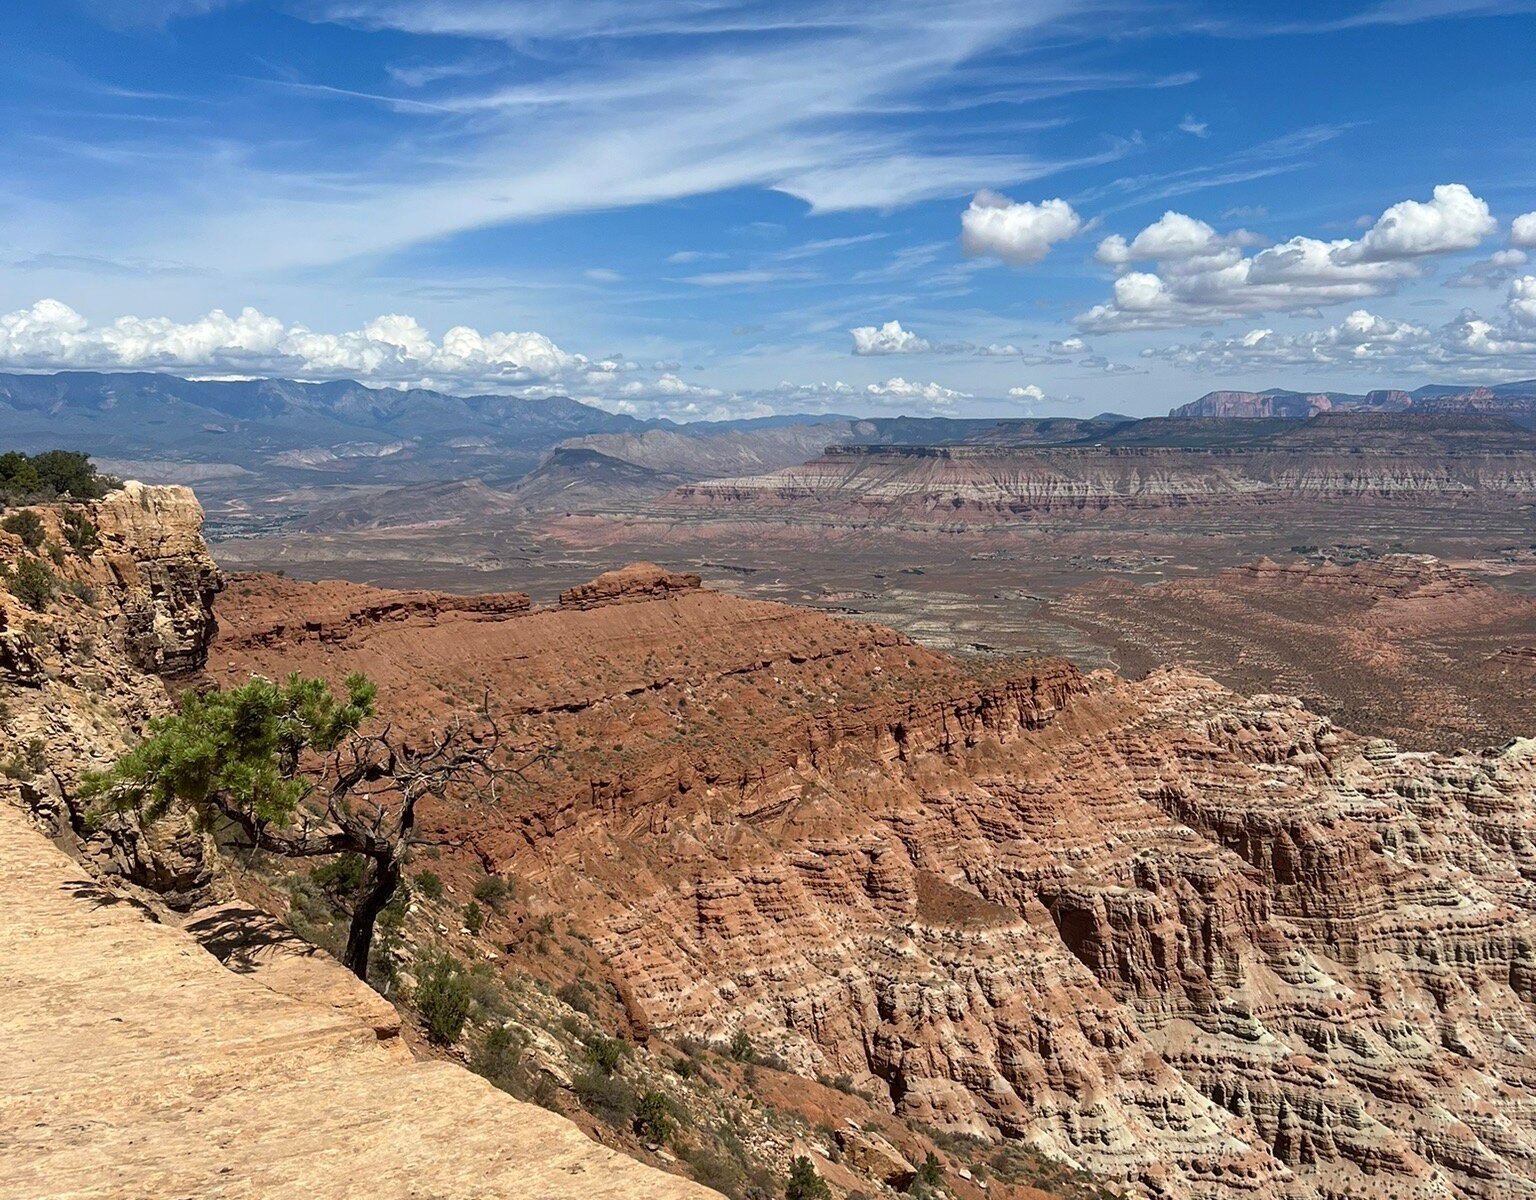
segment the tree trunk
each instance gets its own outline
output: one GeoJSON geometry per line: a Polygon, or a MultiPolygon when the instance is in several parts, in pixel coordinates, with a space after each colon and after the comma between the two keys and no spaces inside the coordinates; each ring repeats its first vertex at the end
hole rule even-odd
{"type": "Polygon", "coordinates": [[[373,876],[367,891],[357,904],[351,920],[343,962],[360,980],[367,982],[369,960],[377,919],[395,895],[401,881],[403,856],[390,854],[373,859],[373,876]]]}

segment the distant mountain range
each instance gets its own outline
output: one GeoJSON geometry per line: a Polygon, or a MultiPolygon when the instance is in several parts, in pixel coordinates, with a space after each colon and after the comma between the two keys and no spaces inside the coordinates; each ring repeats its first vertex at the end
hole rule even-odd
{"type": "Polygon", "coordinates": [[[1326,412],[1429,412],[1436,413],[1475,412],[1506,416],[1523,424],[1536,422],[1536,379],[1467,389],[1446,385],[1427,385],[1412,391],[1384,389],[1361,394],[1333,392],[1307,393],[1276,388],[1262,391],[1214,391],[1170,411],[1170,417],[1214,418],[1221,417],[1303,419],[1326,412]]]}
{"type": "Polygon", "coordinates": [[[0,449],[81,448],[102,460],[122,462],[163,478],[208,478],[207,467],[214,463],[225,478],[245,471],[297,481],[317,474],[410,483],[443,478],[450,463],[501,479],[516,479],[534,467],[549,449],[566,439],[598,434],[640,434],[652,429],[718,433],[810,425],[839,418],[790,414],[689,426],[613,413],[558,395],[530,398],[489,395],[458,396],[427,389],[372,388],[352,381],[310,383],[279,379],[201,381],[156,373],[63,372],[54,374],[0,374],[0,449]]]}
{"type": "MultiPolygon", "coordinates": [[[[564,397],[457,396],[427,389],[372,388],[352,381],[308,383],[279,379],[209,381],[152,373],[65,372],[54,374],[0,374],[0,450],[87,449],[110,471],[149,480],[194,483],[212,498],[316,496],[333,488],[399,488],[473,477],[499,491],[523,483],[506,502],[520,509],[607,509],[623,496],[639,502],[687,481],[768,473],[815,458],[827,445],[1204,445],[1251,438],[1257,431],[1242,420],[1229,430],[1212,418],[1267,419],[1284,423],[1328,413],[1396,413],[1498,417],[1536,429],[1536,380],[1467,390],[1443,385],[1355,394],[1283,390],[1212,392],[1164,417],[1141,421],[1115,414],[1035,419],[916,417],[868,418],[803,414],[686,424],[616,414],[564,397]]],[[[463,499],[436,496],[433,508],[463,499]]]]}

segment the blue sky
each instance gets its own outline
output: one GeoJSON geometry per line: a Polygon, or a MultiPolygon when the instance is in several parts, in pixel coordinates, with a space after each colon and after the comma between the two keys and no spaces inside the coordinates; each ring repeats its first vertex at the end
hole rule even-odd
{"type": "Polygon", "coordinates": [[[0,11],[0,364],[13,369],[136,368],[210,376],[272,374],[536,394],[553,390],[644,415],[690,417],[800,411],[1020,414],[1159,411],[1215,387],[1365,388],[1536,377],[1536,5],[1520,0],[1225,4],[984,0],[748,4],[734,0],[248,0],[54,0],[0,11]]]}

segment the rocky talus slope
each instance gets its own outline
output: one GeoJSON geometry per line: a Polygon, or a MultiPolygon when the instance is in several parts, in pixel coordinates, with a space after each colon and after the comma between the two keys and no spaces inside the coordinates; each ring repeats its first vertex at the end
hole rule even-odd
{"type": "Polygon", "coordinates": [[[576,604],[494,620],[333,624],[321,640],[274,637],[312,607],[334,613],[378,607],[385,592],[257,577],[236,581],[209,668],[219,679],[288,669],[371,672],[389,709],[422,720],[461,706],[484,687],[525,732],[560,750],[555,765],[520,792],[459,799],[428,814],[432,826],[465,844],[444,877],[491,868],[531,880],[587,923],[633,1014],[650,1028],[721,1039],[740,1027],[805,1073],[846,1074],[907,1118],[984,1137],[1026,1139],[1152,1196],[1180,1200],[1536,1197],[1536,740],[1478,753],[1416,753],[1347,732],[1283,695],[1240,696],[1189,670],[1159,670],[1138,683],[1053,662],[960,661],[926,651],[891,631],[712,593],[650,567],[599,580],[576,604]]]}
{"type": "MultiPolygon", "coordinates": [[[[101,830],[87,829],[73,792],[81,770],[110,760],[149,718],[170,709],[164,678],[201,668],[213,628],[211,601],[221,582],[199,533],[203,512],[185,488],[128,486],[95,504],[37,507],[47,541],[42,548],[66,587],[39,612],[0,587],[0,1196],[146,1200],[166,1196],[683,1199],[717,1194],[598,1146],[562,1117],[513,1099],[455,1063],[413,1060],[400,1038],[400,1018],[385,1001],[259,914],[231,901],[217,858],[199,834],[177,827],[145,837],[130,821],[114,820],[101,830]],[[54,556],[47,543],[64,546],[64,513],[88,516],[99,544],[54,556]]],[[[374,620],[433,619],[444,608],[473,617],[518,610],[520,597],[454,603],[431,597],[401,600],[374,620]]],[[[24,555],[20,539],[0,532],[0,562],[13,563],[24,555]]]]}

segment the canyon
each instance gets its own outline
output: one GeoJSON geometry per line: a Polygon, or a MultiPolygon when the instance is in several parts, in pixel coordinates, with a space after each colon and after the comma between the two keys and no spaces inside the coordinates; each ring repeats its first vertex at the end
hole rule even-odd
{"type": "Polygon", "coordinates": [[[1138,682],[1052,660],[954,659],[889,630],[711,592],[686,575],[641,564],[526,612],[519,600],[427,614],[377,588],[239,576],[225,595],[209,673],[231,682],[254,672],[368,670],[390,709],[415,722],[452,710],[488,686],[504,718],[561,753],[548,771],[494,802],[468,797],[431,814],[438,833],[465,846],[442,873],[506,869],[583,915],[635,1018],[653,1030],[717,1039],[740,1027],[804,1074],[846,1074],[911,1121],[988,1138],[1022,1139],[1153,1197],[1529,1196],[1536,1115],[1522,1099],[1534,1024],[1530,852],[1536,741],[1517,739],[1499,749],[1442,755],[1353,734],[1280,694],[1239,695],[1188,669],[1157,670],[1138,682]]]}
{"type": "MultiPolygon", "coordinates": [[[[466,1195],[505,1164],[508,1194],[691,1195],[684,1173],[739,1196],[807,1154],[841,1197],[902,1186],[929,1153],[959,1200],[1090,1196],[1096,1187],[1170,1200],[1536,1197],[1536,1111],[1526,1094],[1536,1036],[1536,740],[1535,433],[1505,413],[1437,413],[1429,396],[1417,412],[950,423],[887,421],[771,426],[692,438],[657,428],[577,435],[516,480],[435,480],[309,496],[271,533],[204,544],[202,507],[187,489],[130,483],[89,505],[39,505],[45,544],[65,546],[71,508],[89,515],[100,544],[55,559],[60,589],[36,612],[0,589],[0,718],[11,745],[0,794],[31,818],[0,823],[19,941],[45,952],[7,980],[29,1001],[0,1032],[20,1046],[46,1021],[45,995],[67,975],[86,1000],[80,1024],[121,1077],[206,1071],[218,1096],[356,1076],[345,1092],[385,1130],[406,1118],[398,1096],[433,1094],[474,1142],[493,1124],[517,1144],[464,1162],[445,1152],[397,1160],[398,1170],[466,1195]],[[316,928],[309,878],[233,860],[204,829],[93,818],[77,799],[80,774],[111,761],[185,690],[300,672],[338,681],[357,669],[375,679],[388,720],[424,732],[486,703],[519,739],[546,752],[508,786],[423,804],[431,874],[447,899],[415,895],[398,961],[407,978],[434,946],[484,968],[485,1005],[528,1041],[515,1087],[560,1099],[573,1124],[497,1092],[462,1070],[480,1045],[427,1046],[407,1002],[399,1014],[284,930],[316,928]],[[584,1055],[611,1030],[634,1048],[619,1075],[669,1097],[707,1146],[745,1146],[731,1181],[602,1117],[584,1055]],[[166,978],[229,1026],[228,1046],[199,1042],[180,1009],[155,1024],[155,981],[166,978]],[[238,913],[285,947],[252,973],[218,935],[238,913]],[[277,1006],[306,1050],[275,1044],[272,1077],[249,1010],[277,1006]],[[482,932],[456,915],[487,878],[516,884],[482,932]],[[113,975],[132,979],[131,1033],[98,1021],[113,975]],[[575,1179],[528,1185],[526,1147],[544,1147],[575,1179]],[[69,945],[121,945],[92,972],[70,966],[69,945]],[[1035,1156],[1025,1175],[986,1174],[1015,1150],[1035,1156]],[[762,1055],[750,1072],[723,1050],[743,1037],[762,1055]],[[665,1067],[703,1062],[707,1086],[665,1067]]],[[[84,1105],[110,1138],[133,1136],[130,1112],[90,1096],[62,1041],[46,1041],[51,1085],[25,1099],[48,1122],[84,1105]]],[[[23,1194],[47,1195],[40,1162],[83,1173],[90,1161],[33,1140],[23,1194]]],[[[300,1152],[282,1186],[341,1187],[300,1152]]],[[[165,1151],[184,1188],[198,1187],[208,1161],[165,1151]]],[[[236,1164],[248,1178],[270,1180],[271,1139],[236,1164]]],[[[19,561],[21,542],[0,532],[0,560],[19,561]]],[[[162,1126],[193,1119],[167,1098],[162,1126]]],[[[252,1115],[283,1136],[279,1113],[252,1115]]]]}

